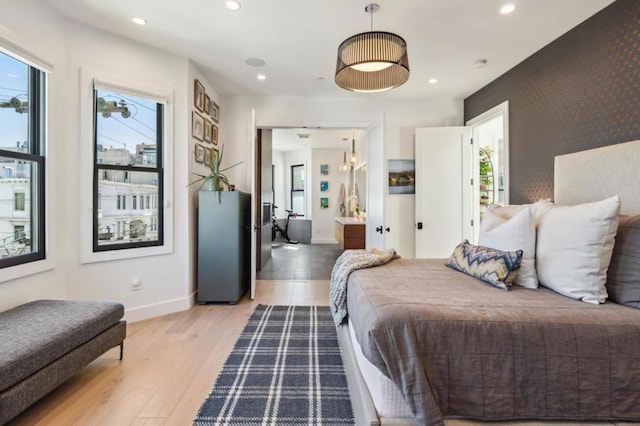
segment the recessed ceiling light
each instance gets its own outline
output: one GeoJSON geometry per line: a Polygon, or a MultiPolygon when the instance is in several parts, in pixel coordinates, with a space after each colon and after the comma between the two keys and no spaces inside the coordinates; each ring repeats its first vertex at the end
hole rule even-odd
{"type": "Polygon", "coordinates": [[[266,80],[266,75],[262,74],[258,74],[257,77],[258,80],[266,80]]]}
{"type": "Polygon", "coordinates": [[[435,84],[439,81],[435,78],[431,78],[427,81],[431,84],[435,84]]]}
{"type": "Polygon", "coordinates": [[[483,68],[486,66],[487,62],[487,60],[485,59],[478,59],[480,60],[476,60],[473,64],[474,67],[480,69],[478,68],[483,68]]]}
{"type": "Polygon", "coordinates": [[[227,0],[226,3],[226,7],[232,10],[236,10],[240,9],[241,5],[239,1],[237,0],[227,0]]]}
{"type": "Polygon", "coordinates": [[[130,20],[132,20],[132,22],[138,25],[144,25],[148,22],[144,19],[139,17],[134,17],[130,20]]]}
{"type": "Polygon", "coordinates": [[[500,13],[503,14],[509,14],[515,11],[516,7],[515,4],[511,3],[510,3],[503,5],[500,10],[500,13]]]}
{"type": "Polygon", "coordinates": [[[248,66],[255,67],[262,67],[266,65],[266,63],[263,59],[257,58],[249,58],[245,60],[245,62],[248,66]]]}

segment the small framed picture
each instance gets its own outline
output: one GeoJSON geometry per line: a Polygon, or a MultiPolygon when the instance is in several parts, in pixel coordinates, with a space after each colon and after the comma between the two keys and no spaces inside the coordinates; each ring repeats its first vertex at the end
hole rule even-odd
{"type": "Polygon", "coordinates": [[[321,164],[320,167],[320,171],[321,175],[328,175],[329,173],[329,171],[328,164],[321,164]]]}
{"type": "Polygon", "coordinates": [[[218,126],[212,123],[211,128],[211,142],[215,145],[219,144],[218,143],[218,139],[219,131],[218,126]]]}
{"type": "Polygon", "coordinates": [[[204,147],[203,146],[204,152],[204,164],[209,165],[211,161],[211,149],[204,147]]]}
{"type": "Polygon", "coordinates": [[[321,181],[320,184],[320,190],[321,192],[325,192],[328,191],[329,183],[328,181],[321,181]]]}
{"type": "Polygon", "coordinates": [[[217,158],[219,153],[218,149],[214,148],[209,148],[210,154],[212,161],[215,161],[217,158]]]}
{"type": "Polygon", "coordinates": [[[204,127],[205,123],[203,117],[194,110],[192,113],[192,136],[199,140],[203,140],[204,134],[204,127]]]}
{"type": "Polygon", "coordinates": [[[205,147],[200,144],[196,143],[194,153],[195,157],[195,161],[199,163],[203,163],[205,158],[205,147]]]}
{"type": "Polygon", "coordinates": [[[219,123],[219,120],[220,108],[217,103],[212,100],[211,102],[210,109],[210,115],[214,121],[214,122],[219,123]]]}
{"type": "Polygon", "coordinates": [[[210,103],[211,101],[209,95],[205,94],[207,93],[205,91],[204,98],[204,102],[203,106],[204,106],[203,112],[207,114],[207,115],[210,114],[210,103]]]}
{"type": "Polygon", "coordinates": [[[326,209],[329,208],[329,198],[327,197],[322,197],[320,200],[320,206],[322,209],[326,209]]]}
{"type": "Polygon", "coordinates": [[[205,93],[205,88],[199,80],[195,78],[194,83],[194,106],[200,111],[204,111],[205,93]]]}
{"type": "Polygon", "coordinates": [[[204,131],[204,135],[203,139],[205,142],[212,143],[212,130],[213,124],[210,120],[206,119],[205,118],[204,131]]]}

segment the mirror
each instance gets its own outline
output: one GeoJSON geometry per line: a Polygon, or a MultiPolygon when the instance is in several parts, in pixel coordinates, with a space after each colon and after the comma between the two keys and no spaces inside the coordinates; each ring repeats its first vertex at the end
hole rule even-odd
{"type": "Polygon", "coordinates": [[[359,210],[362,212],[366,212],[366,208],[367,192],[366,183],[367,165],[365,161],[355,168],[354,173],[354,186],[353,190],[358,196],[358,200],[359,210]]]}

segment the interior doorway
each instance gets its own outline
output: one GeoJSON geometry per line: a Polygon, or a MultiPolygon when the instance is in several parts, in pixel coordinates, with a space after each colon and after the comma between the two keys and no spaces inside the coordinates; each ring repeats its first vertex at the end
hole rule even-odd
{"type": "MultiPolygon", "coordinates": [[[[338,245],[335,236],[335,217],[341,216],[340,205],[351,200],[341,200],[341,187],[347,196],[352,194],[356,176],[355,170],[359,169],[361,175],[366,169],[366,131],[361,128],[318,128],[314,127],[286,128],[259,128],[256,149],[255,177],[258,199],[258,206],[262,206],[261,216],[255,221],[261,224],[258,234],[257,254],[260,258],[256,265],[258,271],[264,270],[274,251],[287,243],[276,235],[275,246],[271,241],[272,226],[271,219],[274,214],[278,225],[284,229],[288,211],[294,211],[296,218],[290,218],[288,232],[290,239],[306,244],[338,245]],[[341,167],[346,158],[349,162],[353,156],[355,162],[345,171],[341,167]]],[[[366,185],[359,184],[358,195],[366,205],[366,185]]],[[[333,257],[323,252],[322,258],[333,257]]],[[[294,247],[290,247],[291,254],[296,251],[294,247]]]]}
{"type": "MultiPolygon", "coordinates": [[[[509,135],[508,100],[470,120],[466,124],[472,128],[474,148],[474,199],[473,203],[474,209],[474,223],[479,225],[489,204],[505,205],[509,203],[509,135]]],[[[474,226],[474,241],[477,242],[479,234],[479,226],[474,226]]]]}

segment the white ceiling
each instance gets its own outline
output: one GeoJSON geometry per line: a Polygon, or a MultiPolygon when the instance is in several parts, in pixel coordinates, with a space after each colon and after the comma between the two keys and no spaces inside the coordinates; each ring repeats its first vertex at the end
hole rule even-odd
{"type": "Polygon", "coordinates": [[[500,15],[498,11],[507,0],[376,0],[381,7],[373,18],[373,30],[396,32],[408,42],[411,77],[406,84],[392,91],[374,94],[356,94],[339,89],[334,82],[337,47],[348,36],[370,30],[370,20],[364,9],[369,0],[241,0],[242,8],[236,12],[226,9],[224,0],[39,0],[46,2],[66,16],[94,27],[192,59],[220,95],[306,96],[333,97],[349,96],[403,99],[452,98],[464,99],[539,49],[611,3],[614,0],[513,0],[518,9],[510,15],[500,15]],[[256,69],[245,64],[247,58],[262,58],[267,65],[256,69]],[[130,22],[132,16],[144,17],[149,23],[142,27],[130,22]],[[472,64],[480,58],[488,61],[486,68],[476,69],[472,64]],[[257,81],[256,76],[260,71],[268,77],[265,81],[257,81]],[[428,84],[428,78],[438,78],[438,84],[428,84]]]}
{"type": "Polygon", "coordinates": [[[319,148],[340,148],[346,151],[350,151],[353,139],[359,140],[363,137],[366,131],[361,129],[335,129],[293,128],[279,128],[273,130],[273,150],[278,151],[291,151],[306,148],[318,149],[319,148]]]}

